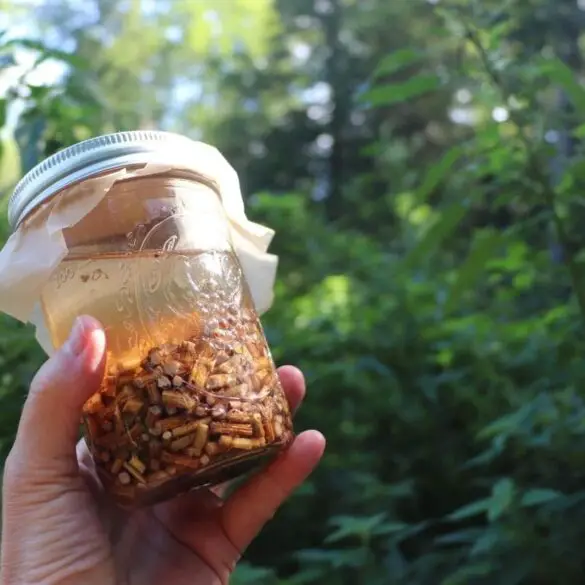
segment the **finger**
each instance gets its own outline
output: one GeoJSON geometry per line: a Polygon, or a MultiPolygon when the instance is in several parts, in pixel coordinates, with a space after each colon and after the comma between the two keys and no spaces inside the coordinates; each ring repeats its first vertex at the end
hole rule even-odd
{"type": "Polygon", "coordinates": [[[80,417],[84,403],[98,388],[102,378],[105,358],[105,334],[99,323],[90,317],[82,317],[77,320],[67,341],[42,367],[34,378],[24,406],[13,449],[10,456],[11,461],[37,475],[44,471],[53,473],[57,470],[67,473],[77,470],[76,447],[80,417]]]}
{"type": "MultiPolygon", "coordinates": [[[[299,407],[305,397],[306,389],[305,379],[303,374],[297,367],[287,365],[279,368],[278,373],[281,383],[291,410],[294,413],[299,407]]],[[[225,497],[226,491],[233,485],[234,481],[232,480],[210,488],[213,493],[220,497],[225,497]]]]}
{"type": "Polygon", "coordinates": [[[304,481],[317,465],[322,456],[325,446],[325,438],[317,431],[306,431],[298,436],[289,449],[264,470],[252,478],[232,495],[226,502],[222,510],[223,526],[227,536],[239,551],[243,551],[266,523],[273,517],[278,508],[293,491],[304,481]]]}
{"type": "Polygon", "coordinates": [[[278,373],[285,393],[291,409],[294,413],[298,409],[305,396],[306,390],[306,386],[303,373],[297,368],[293,366],[286,365],[279,368],[278,373]]]}

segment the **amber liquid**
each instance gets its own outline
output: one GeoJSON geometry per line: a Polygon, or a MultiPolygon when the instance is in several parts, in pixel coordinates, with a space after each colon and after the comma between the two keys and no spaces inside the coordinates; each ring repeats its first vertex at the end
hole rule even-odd
{"type": "Polygon", "coordinates": [[[76,317],[85,314],[91,315],[102,323],[106,332],[108,348],[108,363],[122,369],[136,368],[151,347],[167,343],[175,343],[200,334],[202,329],[215,313],[226,307],[249,308],[252,303],[239,263],[231,252],[215,251],[175,251],[166,252],[137,252],[129,254],[94,255],[90,257],[75,257],[64,260],[43,290],[42,300],[48,328],[54,346],[58,349],[66,340],[76,317]]]}

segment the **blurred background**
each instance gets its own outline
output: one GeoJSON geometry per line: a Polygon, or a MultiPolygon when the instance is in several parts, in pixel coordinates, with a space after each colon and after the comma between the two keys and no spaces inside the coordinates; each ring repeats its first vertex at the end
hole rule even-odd
{"type": "MultiPolygon", "coordinates": [[[[325,460],[311,479],[283,508],[248,551],[232,582],[236,585],[382,585],[585,584],[585,358],[584,115],[585,1],[571,0],[0,0],[0,191],[8,195],[19,177],[44,157],[76,141],[114,130],[162,128],[214,143],[238,170],[247,196],[249,216],[276,229],[273,251],[281,256],[275,304],[264,320],[277,362],[298,364],[307,374],[310,392],[297,420],[298,428],[319,427],[329,439],[325,460]]],[[[0,447],[4,457],[9,449],[28,382],[43,358],[28,328],[4,316],[0,320],[0,447]]],[[[8,236],[3,199],[1,238],[8,236]]]]}

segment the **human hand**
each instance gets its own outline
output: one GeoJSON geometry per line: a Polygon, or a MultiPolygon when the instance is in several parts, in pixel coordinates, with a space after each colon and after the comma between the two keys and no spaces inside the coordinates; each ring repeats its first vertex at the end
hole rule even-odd
{"type": "MultiPolygon", "coordinates": [[[[325,444],[323,436],[315,430],[301,433],[287,451],[224,500],[219,489],[201,489],[148,509],[129,512],[119,509],[105,498],[84,441],[76,443],[83,402],[95,392],[103,375],[105,352],[105,335],[99,324],[89,317],[82,317],[76,324],[68,341],[40,370],[33,381],[23,411],[14,445],[6,461],[3,488],[1,585],[226,585],[242,552],[292,491],[303,482],[320,460],[325,444]]],[[[279,374],[292,410],[298,407],[305,394],[304,376],[296,368],[282,367],[279,374]]]]}

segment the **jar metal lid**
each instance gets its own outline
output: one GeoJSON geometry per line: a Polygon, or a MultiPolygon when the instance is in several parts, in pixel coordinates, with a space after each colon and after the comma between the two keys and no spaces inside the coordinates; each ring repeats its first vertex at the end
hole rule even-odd
{"type": "Polygon", "coordinates": [[[196,142],[182,135],[159,131],[129,131],[103,135],[83,141],[59,151],[35,166],[17,184],[8,204],[8,220],[12,230],[16,229],[23,220],[32,210],[64,188],[104,172],[117,170],[127,166],[152,163],[171,166],[175,168],[191,169],[197,162],[196,142]]]}

